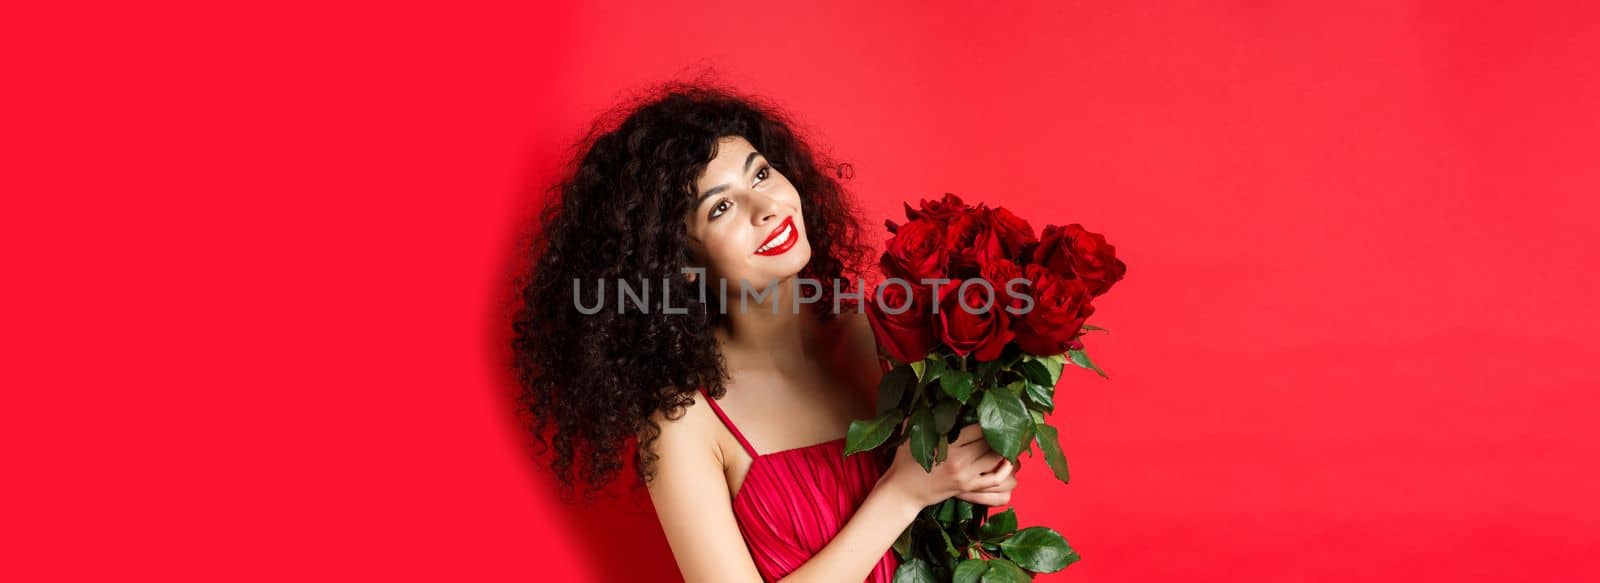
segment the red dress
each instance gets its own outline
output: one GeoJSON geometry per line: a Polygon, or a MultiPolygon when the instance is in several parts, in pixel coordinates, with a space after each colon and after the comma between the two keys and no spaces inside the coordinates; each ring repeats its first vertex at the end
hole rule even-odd
{"type": "MultiPolygon", "coordinates": [[[[874,486],[891,460],[870,451],[844,457],[845,438],[759,455],[719,406],[701,387],[700,391],[717,415],[753,459],[750,469],[732,500],[733,511],[756,566],[765,582],[773,582],[793,571],[821,550],[847,522],[874,486]]],[[[900,561],[891,548],[883,556],[864,583],[889,583],[900,561]]]]}

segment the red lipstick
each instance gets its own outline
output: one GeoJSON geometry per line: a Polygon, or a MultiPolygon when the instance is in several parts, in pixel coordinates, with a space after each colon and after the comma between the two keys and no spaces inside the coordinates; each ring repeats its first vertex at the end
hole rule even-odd
{"type": "Polygon", "coordinates": [[[766,256],[776,256],[784,253],[793,247],[798,242],[798,231],[794,224],[792,215],[784,219],[782,223],[767,236],[755,254],[766,256]]]}

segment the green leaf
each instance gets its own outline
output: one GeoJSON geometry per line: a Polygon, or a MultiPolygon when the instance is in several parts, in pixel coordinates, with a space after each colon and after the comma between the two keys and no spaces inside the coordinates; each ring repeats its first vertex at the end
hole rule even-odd
{"type": "Polygon", "coordinates": [[[921,360],[907,364],[912,370],[916,378],[919,382],[923,380],[927,364],[927,360],[921,360]]]}
{"type": "Polygon", "coordinates": [[[901,559],[910,558],[911,552],[912,533],[913,529],[910,524],[902,532],[893,544],[892,547],[901,559]]]}
{"type": "Polygon", "coordinates": [[[1020,373],[1028,382],[1041,385],[1054,386],[1054,382],[1050,375],[1049,369],[1043,364],[1036,360],[1026,360],[1013,369],[1020,373]]]}
{"type": "Polygon", "coordinates": [[[941,463],[946,460],[951,440],[950,435],[955,425],[957,415],[960,411],[961,403],[952,400],[938,399],[937,403],[932,407],[932,414],[937,447],[937,461],[941,463]]]}
{"type": "Polygon", "coordinates": [[[989,517],[979,530],[979,536],[986,541],[994,541],[1009,535],[1017,529],[1017,520],[1014,509],[1007,510],[989,517]]]}
{"type": "Polygon", "coordinates": [[[1025,379],[1020,380],[1016,380],[1003,386],[1002,388],[1019,397],[1024,396],[1025,388],[1028,383],[1025,379]]]}
{"type": "Polygon", "coordinates": [[[1082,330],[1091,331],[1104,331],[1109,332],[1109,330],[1101,327],[1085,324],[1084,323],[1081,327],[1082,330]]]}
{"type": "Polygon", "coordinates": [[[926,383],[930,383],[935,380],[941,375],[948,370],[943,356],[939,354],[935,353],[930,355],[926,360],[927,366],[923,380],[926,383]]]}
{"type": "Polygon", "coordinates": [[[907,394],[907,390],[913,388],[916,382],[915,374],[909,366],[901,365],[895,367],[883,375],[878,388],[877,412],[881,413],[901,406],[901,402],[907,394]]]}
{"type": "Polygon", "coordinates": [[[978,406],[979,420],[986,439],[993,450],[1014,463],[1023,446],[1032,438],[1034,425],[1027,409],[1017,396],[1005,390],[987,390],[978,406]]]}
{"type": "Polygon", "coordinates": [[[1025,387],[1024,394],[1027,398],[1028,403],[1032,404],[1035,408],[1047,411],[1053,411],[1054,406],[1053,399],[1053,389],[1045,385],[1040,385],[1032,383],[1025,383],[1025,387]]]}
{"type": "MultiPolygon", "coordinates": [[[[973,403],[968,406],[963,406],[957,418],[956,424],[956,428],[962,428],[978,422],[978,416],[976,408],[976,403],[973,403]]],[[[959,429],[956,432],[959,434],[959,429]]]]}
{"type": "Polygon", "coordinates": [[[1076,553],[1057,532],[1045,527],[1030,527],[1019,531],[1013,536],[1000,544],[1005,556],[1024,569],[1038,573],[1049,573],[1058,571],[1079,559],[1076,553]]]}
{"type": "Polygon", "coordinates": [[[980,363],[977,367],[975,377],[981,382],[989,382],[1001,369],[1005,367],[1005,363],[1001,360],[997,359],[980,363]]]}
{"type": "Polygon", "coordinates": [[[982,578],[981,583],[1020,583],[1032,581],[1032,577],[1011,561],[1001,558],[988,560],[989,568],[982,578]]]}
{"type": "Polygon", "coordinates": [[[959,563],[953,573],[953,583],[980,583],[980,578],[989,568],[987,561],[979,559],[969,559],[959,563]]]}
{"type": "Polygon", "coordinates": [[[1069,475],[1068,466],[1059,442],[1057,429],[1050,425],[1041,423],[1036,425],[1036,434],[1035,439],[1044,454],[1048,464],[1056,478],[1064,484],[1069,483],[1069,475]]]}
{"type": "Polygon", "coordinates": [[[958,559],[960,557],[960,553],[944,528],[940,524],[940,528],[937,529],[944,545],[945,551],[949,557],[958,559]]]}
{"type": "Polygon", "coordinates": [[[954,427],[962,403],[951,400],[940,400],[933,408],[933,417],[935,421],[935,426],[938,432],[942,436],[947,435],[954,427]]]}
{"type": "Polygon", "coordinates": [[[1107,374],[1091,361],[1085,352],[1081,350],[1073,350],[1068,353],[1072,362],[1080,367],[1093,370],[1104,378],[1109,378],[1107,374]]]}
{"type": "Polygon", "coordinates": [[[847,431],[846,446],[844,454],[847,456],[858,452],[870,450],[883,444],[894,430],[904,418],[904,414],[896,408],[879,415],[871,420],[852,420],[847,431]]]}
{"type": "Polygon", "coordinates": [[[970,373],[960,370],[946,370],[939,377],[939,384],[944,393],[963,403],[967,401],[973,390],[973,379],[970,373]]]}
{"type": "Polygon", "coordinates": [[[925,471],[931,471],[936,445],[935,441],[941,437],[937,432],[931,412],[926,406],[921,406],[911,415],[910,448],[913,457],[925,471]]]}
{"type": "Polygon", "coordinates": [[[1056,354],[1048,356],[1036,358],[1036,362],[1041,363],[1048,371],[1052,380],[1050,384],[1052,388],[1058,383],[1064,366],[1066,361],[1066,356],[1062,354],[1056,354]]]}
{"type": "Polygon", "coordinates": [[[894,574],[893,583],[937,583],[931,565],[918,558],[913,558],[901,564],[894,574]]]}
{"type": "Polygon", "coordinates": [[[973,517],[973,505],[969,502],[957,498],[952,500],[954,501],[954,508],[955,520],[964,521],[970,521],[973,517]]]}
{"type": "Polygon", "coordinates": [[[969,526],[974,526],[970,522],[954,524],[948,529],[949,533],[956,545],[966,551],[970,551],[970,548],[974,542],[974,539],[968,535],[969,526]]]}

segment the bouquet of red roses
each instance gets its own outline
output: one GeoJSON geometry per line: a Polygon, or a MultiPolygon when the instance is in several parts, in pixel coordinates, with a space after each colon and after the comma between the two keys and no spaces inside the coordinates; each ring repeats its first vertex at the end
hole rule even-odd
{"type": "MultiPolygon", "coordinates": [[[[1036,236],[1030,224],[1002,207],[971,206],[948,192],[940,201],[921,200],[919,210],[905,205],[908,223],[885,222],[893,234],[879,263],[885,278],[867,309],[881,352],[894,364],[880,382],[877,417],[852,422],[846,438],[846,455],[879,448],[895,448],[909,438],[911,454],[926,471],[945,458],[948,446],[966,424],[979,423],[990,447],[1014,463],[1036,443],[1056,478],[1067,484],[1069,475],[1056,428],[1045,422],[1044,414],[1054,410],[1054,392],[1066,362],[1106,375],[1085,355],[1082,333],[1106,330],[1085,323],[1095,310],[1091,302],[1123,277],[1126,268],[1103,237],[1076,224],[1047,226],[1036,236]]],[[[988,508],[952,498],[924,509],[893,546],[902,560],[894,582],[957,581],[1028,581],[1034,573],[1056,572],[1080,558],[1059,533],[1045,527],[1018,528],[1014,509],[988,517],[988,508]]]]}

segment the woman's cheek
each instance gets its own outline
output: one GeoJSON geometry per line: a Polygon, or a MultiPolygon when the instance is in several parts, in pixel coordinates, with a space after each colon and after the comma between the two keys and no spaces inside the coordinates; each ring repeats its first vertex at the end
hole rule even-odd
{"type": "Polygon", "coordinates": [[[727,232],[717,233],[717,251],[713,254],[715,258],[726,266],[734,266],[747,253],[742,250],[742,239],[727,232]]]}

